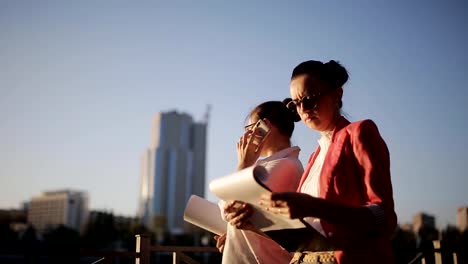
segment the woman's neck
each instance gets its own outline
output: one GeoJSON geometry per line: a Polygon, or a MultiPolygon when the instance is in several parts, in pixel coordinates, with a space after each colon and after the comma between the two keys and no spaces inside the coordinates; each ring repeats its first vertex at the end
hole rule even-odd
{"type": "Polygon", "coordinates": [[[274,154],[275,153],[287,148],[291,147],[291,144],[289,140],[285,141],[277,141],[281,143],[274,144],[273,146],[272,146],[264,150],[264,156],[268,157],[274,154]]]}
{"type": "Polygon", "coordinates": [[[339,121],[341,117],[341,115],[342,114],[338,113],[334,116],[333,120],[330,124],[328,128],[322,131],[320,131],[322,135],[323,134],[329,133],[333,132],[339,121]]]}

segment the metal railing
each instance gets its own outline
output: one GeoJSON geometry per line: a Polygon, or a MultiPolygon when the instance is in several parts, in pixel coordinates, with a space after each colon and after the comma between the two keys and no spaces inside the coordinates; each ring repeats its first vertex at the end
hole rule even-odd
{"type": "Polygon", "coordinates": [[[0,264],[3,261],[8,261],[8,263],[47,263],[51,260],[55,261],[59,260],[63,263],[77,263],[102,264],[125,263],[135,263],[144,264],[157,263],[160,256],[155,256],[155,253],[163,253],[164,263],[171,262],[167,259],[172,259],[173,264],[179,264],[183,263],[192,264],[202,264],[186,254],[195,253],[215,253],[220,254],[216,247],[171,246],[151,245],[150,235],[142,234],[136,236],[136,251],[105,251],[89,249],[78,249],[64,248],[59,250],[55,249],[45,249],[41,248],[23,249],[10,250],[0,251],[0,264]]]}
{"type": "MultiPolygon", "coordinates": [[[[433,242],[434,254],[434,263],[437,264],[441,264],[443,263],[442,258],[441,244],[439,240],[435,240],[431,242],[433,242]]],[[[426,264],[426,258],[425,258],[423,253],[419,252],[408,264],[426,264]]],[[[457,264],[458,264],[458,258],[456,253],[453,252],[451,253],[452,257],[452,262],[450,263],[457,264]]]]}
{"type": "Polygon", "coordinates": [[[172,263],[175,264],[187,263],[188,264],[200,264],[198,262],[184,253],[204,252],[219,253],[218,249],[215,247],[197,247],[189,246],[191,247],[183,246],[151,246],[150,239],[150,235],[136,235],[136,253],[135,264],[151,264],[151,252],[172,252],[172,263]]]}
{"type": "MultiPolygon", "coordinates": [[[[135,235],[136,241],[136,251],[111,251],[85,250],[68,251],[46,250],[39,250],[26,253],[30,256],[37,257],[53,257],[85,258],[96,258],[89,263],[98,264],[104,264],[119,263],[122,258],[127,258],[126,263],[133,262],[131,259],[135,260],[134,264],[150,264],[158,261],[158,258],[151,260],[155,257],[155,253],[169,253],[164,256],[166,264],[168,258],[172,258],[172,264],[201,264],[187,254],[195,253],[212,253],[207,255],[211,257],[215,254],[220,254],[216,247],[177,246],[171,246],[151,245],[151,240],[150,235],[144,234],[135,235]]],[[[444,259],[447,260],[447,253],[451,259],[448,263],[458,264],[457,254],[453,252],[442,252],[441,248],[441,244],[438,239],[433,242],[433,251],[428,255],[420,252],[407,264],[424,264],[428,263],[442,264],[443,260],[442,253],[444,253],[444,259]]],[[[23,252],[10,252],[9,256],[25,256],[23,252]]]]}

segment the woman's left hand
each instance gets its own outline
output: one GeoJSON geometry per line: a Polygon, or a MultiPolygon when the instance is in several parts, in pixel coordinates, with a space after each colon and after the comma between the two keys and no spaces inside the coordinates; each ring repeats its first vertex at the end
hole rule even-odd
{"type": "Polygon", "coordinates": [[[219,235],[215,235],[214,238],[216,241],[216,247],[217,247],[219,252],[222,253],[223,253],[224,248],[226,240],[227,235],[225,234],[227,233],[225,233],[220,236],[219,235]]]}
{"type": "Polygon", "coordinates": [[[251,204],[245,203],[241,201],[234,200],[228,203],[227,203],[224,209],[226,219],[229,223],[237,228],[241,229],[245,229],[249,227],[250,227],[251,224],[249,220],[253,213],[253,208],[251,204]]]}
{"type": "Polygon", "coordinates": [[[265,194],[261,196],[259,203],[264,209],[273,212],[271,213],[282,215],[291,219],[300,218],[311,216],[307,209],[311,207],[311,204],[315,202],[317,198],[315,198],[307,194],[296,192],[285,192],[281,193],[275,193],[265,194]]]}

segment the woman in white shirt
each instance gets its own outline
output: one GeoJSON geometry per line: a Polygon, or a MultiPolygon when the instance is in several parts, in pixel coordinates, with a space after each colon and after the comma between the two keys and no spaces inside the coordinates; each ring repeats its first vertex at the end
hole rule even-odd
{"type": "MultiPolygon", "coordinates": [[[[245,128],[245,132],[240,138],[237,144],[238,164],[237,169],[240,170],[251,166],[255,164],[264,166],[268,172],[283,175],[289,179],[287,185],[281,185],[267,178],[263,183],[271,190],[275,192],[294,192],[297,188],[304,169],[298,157],[300,149],[296,146],[292,146],[290,141],[294,128],[294,123],[300,120],[297,116],[292,114],[286,107],[287,101],[283,102],[277,101],[267,101],[254,108],[249,115],[248,124],[245,128]],[[262,120],[269,130],[266,136],[258,120],[262,120]]],[[[221,201],[220,206],[223,213],[223,218],[228,222],[227,233],[221,236],[215,236],[218,248],[223,254],[223,263],[287,263],[292,258],[283,248],[259,231],[253,230],[248,220],[253,211],[250,204],[239,201],[221,201]]]]}

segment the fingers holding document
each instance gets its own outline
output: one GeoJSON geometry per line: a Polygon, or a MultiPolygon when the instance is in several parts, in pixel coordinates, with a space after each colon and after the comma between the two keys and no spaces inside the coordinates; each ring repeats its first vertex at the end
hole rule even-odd
{"type": "Polygon", "coordinates": [[[308,216],[308,210],[303,210],[313,203],[314,198],[307,194],[295,192],[283,192],[281,193],[271,193],[265,194],[260,197],[259,205],[265,209],[265,210],[270,211],[275,214],[282,215],[291,219],[300,218],[308,216]]]}
{"type": "Polygon", "coordinates": [[[245,203],[241,201],[233,200],[225,205],[224,209],[226,214],[226,219],[229,223],[237,228],[241,229],[247,227],[249,223],[249,220],[253,213],[253,208],[251,204],[245,203]]]}
{"type": "Polygon", "coordinates": [[[221,254],[222,253],[223,253],[224,248],[226,240],[226,233],[220,236],[218,235],[213,236],[216,241],[216,246],[221,254]]]}

